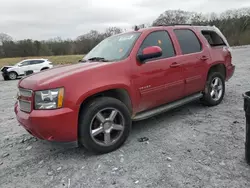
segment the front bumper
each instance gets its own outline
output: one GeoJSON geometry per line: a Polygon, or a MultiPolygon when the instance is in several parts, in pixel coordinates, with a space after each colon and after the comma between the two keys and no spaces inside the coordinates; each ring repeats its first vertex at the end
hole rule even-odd
{"type": "Polygon", "coordinates": [[[3,78],[8,77],[8,72],[2,72],[2,76],[3,78]]]}
{"type": "Polygon", "coordinates": [[[18,122],[32,135],[40,139],[44,140],[60,142],[73,142],[77,141],[77,130],[78,120],[77,116],[78,114],[72,110],[68,108],[64,108],[55,110],[34,110],[30,113],[26,113],[20,110],[18,103],[16,103],[14,109],[18,122]]]}

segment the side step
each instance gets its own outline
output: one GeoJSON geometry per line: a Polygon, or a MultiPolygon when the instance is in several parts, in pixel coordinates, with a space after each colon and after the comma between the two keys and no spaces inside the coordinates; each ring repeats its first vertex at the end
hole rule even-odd
{"type": "Polygon", "coordinates": [[[200,93],[183,98],[174,102],[169,103],[153,109],[138,113],[138,114],[131,119],[134,121],[138,121],[146,119],[162,113],[165,112],[169,111],[176,108],[191,102],[200,99],[203,95],[200,93]]]}

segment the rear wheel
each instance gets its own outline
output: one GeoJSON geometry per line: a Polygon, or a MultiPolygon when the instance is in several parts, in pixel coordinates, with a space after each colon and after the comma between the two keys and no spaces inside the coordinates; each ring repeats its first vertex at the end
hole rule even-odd
{"type": "Polygon", "coordinates": [[[210,106],[215,106],[219,104],[220,104],[224,97],[225,91],[225,80],[222,74],[218,72],[213,72],[209,74],[203,98],[202,97],[202,101],[205,105],[210,106]]]}
{"type": "Polygon", "coordinates": [[[12,80],[16,80],[17,78],[17,73],[15,72],[10,72],[8,75],[9,79],[12,80]]]}
{"type": "Polygon", "coordinates": [[[82,112],[81,111],[79,122],[79,141],[84,147],[93,152],[98,153],[106,153],[111,152],[119,148],[126,140],[130,132],[132,123],[129,111],[124,103],[114,98],[106,97],[101,97],[103,98],[98,98],[87,104],[82,112]]]}

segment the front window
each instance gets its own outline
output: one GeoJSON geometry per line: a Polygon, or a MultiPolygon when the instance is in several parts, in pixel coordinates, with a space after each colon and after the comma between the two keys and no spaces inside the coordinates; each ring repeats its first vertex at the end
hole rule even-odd
{"type": "Polygon", "coordinates": [[[30,62],[28,61],[22,61],[18,63],[14,66],[25,66],[29,65],[30,62]]]}
{"type": "Polygon", "coordinates": [[[118,35],[112,36],[108,38],[105,39],[101,42],[88,53],[83,59],[85,61],[93,59],[93,60],[100,59],[108,61],[116,61],[124,59],[128,57],[136,41],[139,37],[141,33],[139,32],[132,32],[134,33],[129,33],[118,35]]]}

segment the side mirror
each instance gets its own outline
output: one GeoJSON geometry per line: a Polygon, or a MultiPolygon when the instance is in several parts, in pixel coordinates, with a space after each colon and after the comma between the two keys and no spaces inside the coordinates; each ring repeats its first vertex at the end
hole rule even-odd
{"type": "Polygon", "coordinates": [[[145,60],[155,58],[162,56],[162,49],[158,46],[149,46],[151,47],[147,47],[143,49],[142,54],[138,55],[137,58],[143,63],[145,60]]]}

